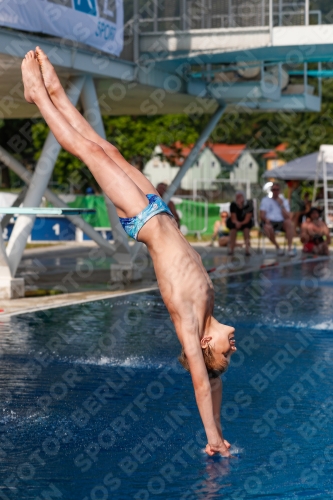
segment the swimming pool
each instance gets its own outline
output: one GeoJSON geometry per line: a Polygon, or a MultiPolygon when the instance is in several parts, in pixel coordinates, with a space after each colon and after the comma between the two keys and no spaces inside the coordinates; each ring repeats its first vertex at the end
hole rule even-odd
{"type": "Polygon", "coordinates": [[[176,362],[179,346],[166,310],[157,291],[13,317],[1,323],[0,353],[1,424],[0,465],[1,470],[0,499],[46,499],[61,498],[71,500],[140,499],[242,499],[247,498],[324,499],[333,498],[333,396],[333,321],[332,317],[333,287],[332,268],[329,262],[315,262],[216,280],[216,318],[236,327],[238,350],[233,359],[233,365],[224,377],[223,420],[225,438],[231,441],[235,459],[208,458],[203,452],[205,441],[189,375],[176,362]]]}

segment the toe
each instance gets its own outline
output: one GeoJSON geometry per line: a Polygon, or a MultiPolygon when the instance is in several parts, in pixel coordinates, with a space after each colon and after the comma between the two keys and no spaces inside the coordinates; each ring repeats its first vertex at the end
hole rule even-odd
{"type": "Polygon", "coordinates": [[[42,49],[38,46],[37,46],[35,51],[38,58],[41,59],[47,59],[47,56],[42,49]]]}

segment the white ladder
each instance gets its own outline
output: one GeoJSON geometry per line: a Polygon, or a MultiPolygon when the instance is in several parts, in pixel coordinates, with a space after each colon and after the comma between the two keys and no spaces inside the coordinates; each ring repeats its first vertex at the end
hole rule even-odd
{"type": "Polygon", "coordinates": [[[333,230],[333,194],[331,198],[329,193],[333,193],[333,145],[321,145],[318,156],[314,189],[312,203],[314,206],[317,189],[323,188],[323,200],[317,200],[317,202],[322,201],[324,205],[325,221],[330,230],[333,230]]]}

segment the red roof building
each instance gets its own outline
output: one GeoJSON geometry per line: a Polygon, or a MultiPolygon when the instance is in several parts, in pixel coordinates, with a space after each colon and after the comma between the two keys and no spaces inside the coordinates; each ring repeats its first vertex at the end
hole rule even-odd
{"type": "MultiPolygon", "coordinates": [[[[217,143],[208,143],[201,148],[202,151],[205,147],[209,147],[216,156],[225,164],[232,166],[238,160],[242,153],[246,148],[246,144],[237,144],[233,145],[217,143]]],[[[185,146],[178,141],[171,146],[160,145],[163,155],[168,161],[174,165],[181,166],[193,148],[193,144],[185,146]]]]}
{"type": "Polygon", "coordinates": [[[233,145],[223,144],[216,143],[218,144],[209,144],[210,148],[219,159],[224,163],[230,166],[234,165],[241,155],[246,148],[245,144],[237,144],[233,145]]]}

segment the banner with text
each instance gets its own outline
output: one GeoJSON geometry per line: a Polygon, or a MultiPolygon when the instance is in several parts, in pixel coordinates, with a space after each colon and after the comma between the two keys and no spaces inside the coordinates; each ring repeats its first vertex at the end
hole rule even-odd
{"type": "Polygon", "coordinates": [[[123,49],[123,0],[0,0],[0,25],[31,32],[38,32],[76,41],[89,45],[108,53],[118,56],[123,49]]]}

